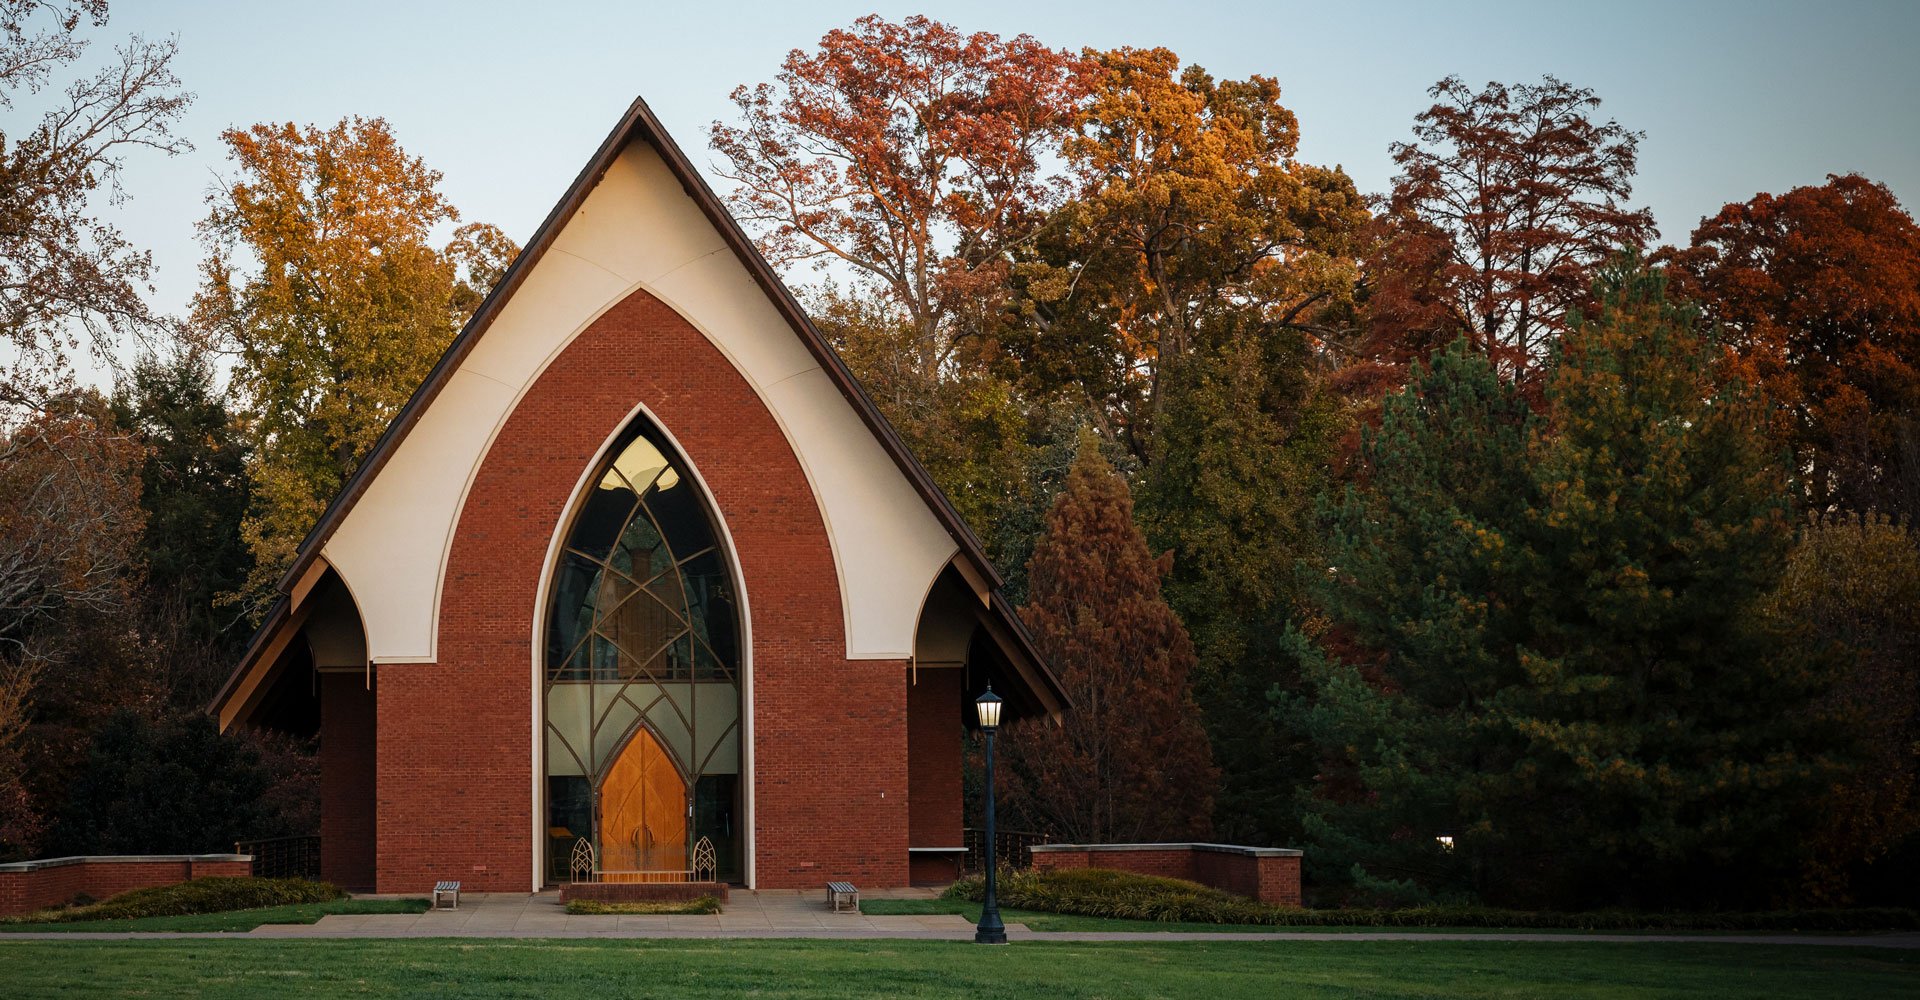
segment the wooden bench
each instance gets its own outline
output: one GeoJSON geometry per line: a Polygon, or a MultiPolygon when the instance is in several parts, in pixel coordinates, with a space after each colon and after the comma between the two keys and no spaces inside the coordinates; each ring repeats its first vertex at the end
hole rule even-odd
{"type": "Polygon", "coordinates": [[[850,910],[858,913],[859,907],[859,893],[856,887],[850,883],[842,881],[827,882],[827,887],[833,910],[839,912],[850,910]]]}
{"type": "Polygon", "coordinates": [[[457,909],[461,883],[457,881],[439,881],[433,888],[433,904],[435,909],[457,909]],[[443,899],[451,898],[451,905],[442,905],[443,899]]]}

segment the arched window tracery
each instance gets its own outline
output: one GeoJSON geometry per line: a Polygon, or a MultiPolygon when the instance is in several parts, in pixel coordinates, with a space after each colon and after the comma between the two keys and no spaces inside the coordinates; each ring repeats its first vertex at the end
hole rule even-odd
{"type": "Polygon", "coordinates": [[[741,759],[738,592],[713,514],[672,447],[643,415],[618,440],[563,529],[565,541],[552,575],[544,654],[548,836],[551,874],[560,878],[568,851],[581,836],[594,843],[604,872],[686,869],[688,846],[705,837],[715,845],[721,878],[738,875],[742,839],[737,828],[741,759]]]}

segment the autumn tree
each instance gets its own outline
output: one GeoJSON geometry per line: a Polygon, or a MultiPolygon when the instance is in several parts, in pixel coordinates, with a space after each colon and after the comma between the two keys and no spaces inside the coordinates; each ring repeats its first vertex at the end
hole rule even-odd
{"type": "Polygon", "coordinates": [[[1006,798],[1011,812],[1064,838],[1084,843],[1198,839],[1209,831],[1216,774],[1188,684],[1194,657],[1187,633],[1159,592],[1166,563],[1153,557],[1133,520],[1129,489],[1101,457],[1098,440],[1087,435],[1029,565],[1029,597],[1020,614],[1075,705],[1058,726],[1046,719],[1019,720],[1006,728],[1003,746],[1007,756],[1006,798]]]}
{"type": "Polygon", "coordinates": [[[90,393],[76,392],[46,400],[24,420],[0,431],[0,589],[0,855],[29,854],[43,826],[43,811],[27,785],[29,753],[21,741],[34,717],[37,689],[51,668],[66,664],[87,639],[87,630],[73,627],[89,616],[123,615],[132,605],[138,574],[138,543],[144,518],[139,506],[141,446],[116,427],[102,400],[90,393]]]}
{"type": "Polygon", "coordinates": [[[25,422],[6,429],[0,452],[0,551],[7,555],[0,567],[0,660],[37,662],[59,638],[45,633],[62,611],[80,607],[113,612],[125,608],[138,574],[137,544],[144,521],[138,472],[143,449],[131,436],[114,425],[111,412],[97,395],[83,391],[54,400],[25,422]]]}
{"type": "Polygon", "coordinates": [[[1885,869],[1904,841],[1910,855],[1920,839],[1920,615],[1920,554],[1911,527],[1871,514],[1813,516],[1787,561],[1784,574],[1763,608],[1778,629],[1808,641],[1837,645],[1844,665],[1840,679],[1820,709],[1842,712],[1861,751],[1858,769],[1828,789],[1823,807],[1803,839],[1801,879],[1806,898],[1829,905],[1871,900],[1907,904],[1914,901],[1915,874],[1909,857],[1905,871],[1885,869]]]}
{"type": "Polygon", "coordinates": [[[193,148],[171,130],[191,100],[172,71],[176,42],[131,37],[94,71],[43,97],[41,92],[90,49],[88,30],[104,26],[108,12],[105,0],[0,0],[0,108],[23,117],[0,127],[0,336],[10,351],[0,375],[0,404],[33,407],[68,386],[75,352],[111,367],[117,345],[127,337],[145,339],[163,325],[142,299],[151,271],[151,255],[135,248],[98,213],[102,205],[123,202],[122,169],[127,156],[142,149],[172,156],[193,148]],[[38,121],[23,129],[25,113],[38,106],[38,121]]]}
{"type": "Polygon", "coordinates": [[[1305,817],[1323,874],[1374,887],[1395,881],[1505,904],[1755,905],[1791,892],[1800,842],[1830,781],[1842,773],[1844,734],[1818,702],[1834,681],[1834,662],[1756,613],[1777,582],[1794,537],[1786,474],[1765,437],[1764,403],[1748,388],[1714,381],[1715,347],[1696,331],[1697,313],[1666,298],[1662,277],[1628,258],[1601,273],[1591,314],[1574,313],[1548,373],[1544,418],[1480,350],[1458,347],[1416,368],[1406,390],[1387,398],[1381,429],[1365,436],[1366,475],[1329,514],[1328,557],[1308,569],[1333,626],[1317,641],[1294,637],[1316,694],[1287,701],[1323,753],[1322,778],[1305,817]]]}
{"type": "Polygon", "coordinates": [[[1785,438],[1807,475],[1802,479],[1809,504],[1816,510],[1880,511],[1895,516],[1920,517],[1920,229],[1885,186],[1853,174],[1728,206],[1693,231],[1690,248],[1670,253],[1685,292],[1701,300],[1707,314],[1726,328],[1735,369],[1778,401],[1789,420],[1785,438]]]}
{"type": "Polygon", "coordinates": [[[1547,360],[1554,340],[1566,327],[1568,310],[1584,301],[1597,267],[1622,248],[1641,249],[1655,233],[1650,211],[1627,206],[1642,134],[1593,117],[1601,101],[1593,92],[1546,75],[1539,84],[1489,84],[1476,94],[1456,76],[1442,80],[1428,91],[1436,103],[1415,117],[1414,141],[1394,143],[1390,148],[1397,169],[1370,265],[1370,321],[1365,338],[1351,347],[1349,382],[1389,386],[1407,360],[1464,335],[1473,349],[1486,353],[1512,378],[1534,372],[1547,360]]]}
{"type": "Polygon", "coordinates": [[[517,249],[495,228],[474,223],[456,230],[450,246],[434,246],[435,231],[460,219],[438,190],[440,174],[403,150],[383,120],[354,118],[326,128],[263,124],[223,133],[236,173],[209,196],[210,212],[199,228],[208,254],[193,312],[196,326],[236,359],[234,384],[249,408],[253,456],[253,509],[243,529],[254,563],[245,594],[264,595],[291,560],[296,546],[425,376],[517,249]]]}
{"type": "Polygon", "coordinates": [[[823,36],[816,52],[791,51],[774,83],[735,89],[740,125],[712,124],[711,142],[724,161],[718,173],[737,185],[727,198],[736,217],[759,232],[760,249],[778,267],[808,262],[837,264],[885,295],[915,332],[914,359],[930,373],[946,363],[955,345],[995,313],[1011,250],[1028,240],[1063,190],[1046,165],[1063,135],[1080,87],[1075,61],[1025,35],[1006,40],[985,31],[969,35],[920,15],[896,24],[871,14],[823,36]]]}
{"type": "Polygon", "coordinates": [[[1210,329],[1241,329],[1251,322],[1320,333],[1351,303],[1358,275],[1354,238],[1368,213],[1345,173],[1295,162],[1299,128],[1270,77],[1220,81],[1164,48],[1086,52],[1091,94],[1077,111],[1061,151],[1074,172],[1075,198],[1055,213],[1054,224],[1014,268],[1020,320],[1001,337],[1025,373],[1044,384],[1074,385],[1109,413],[1107,430],[1145,459],[1151,450],[1152,423],[1165,406],[1161,390],[1167,365],[1201,346],[1219,350],[1226,338],[1203,344],[1210,329]]]}

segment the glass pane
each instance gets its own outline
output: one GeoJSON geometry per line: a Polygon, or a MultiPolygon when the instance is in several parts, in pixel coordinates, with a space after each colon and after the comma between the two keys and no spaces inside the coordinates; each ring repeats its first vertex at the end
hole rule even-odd
{"type": "Polygon", "coordinates": [[[616,847],[627,851],[626,865],[641,871],[683,869],[687,829],[679,823],[692,805],[692,824],[714,843],[723,877],[738,877],[742,839],[734,828],[740,765],[738,658],[735,587],[725,555],[714,547],[715,530],[703,494],[672,465],[670,450],[644,424],[604,467],[573,517],[554,576],[545,647],[548,682],[545,698],[550,879],[565,880],[569,871],[561,852],[580,836],[594,837],[593,820],[599,816],[601,857],[616,847]],[[665,795],[630,802],[621,792],[655,784],[613,780],[629,736],[642,726],[657,742],[662,788],[696,789],[677,776],[702,771],[694,801],[665,795]]]}
{"type": "Polygon", "coordinates": [[[591,680],[591,666],[592,648],[590,643],[580,643],[575,648],[571,656],[565,660],[549,659],[550,669],[549,683],[573,683],[591,680]]]}
{"type": "Polygon", "coordinates": [[[553,591],[547,649],[549,667],[570,655],[590,627],[592,587],[597,568],[579,555],[568,553],[563,556],[555,574],[552,586],[553,591]]]}
{"type": "Polygon", "coordinates": [[[589,491],[569,538],[568,547],[579,551],[597,560],[604,560],[637,501],[635,494],[619,476],[609,471],[596,486],[589,491]]]}
{"type": "Polygon", "coordinates": [[[712,545],[712,532],[705,515],[701,500],[692,484],[674,477],[671,485],[664,475],[647,494],[646,502],[676,559],[684,559],[712,545]]]}
{"type": "Polygon", "coordinates": [[[730,681],[734,680],[731,668],[717,659],[704,642],[695,642],[693,652],[695,667],[694,679],[704,681],[711,681],[715,680],[730,681]]]}
{"type": "Polygon", "coordinates": [[[656,446],[643,436],[637,438],[623,449],[614,462],[614,468],[635,488],[643,491],[668,467],[668,462],[656,446]]]}
{"type": "Polygon", "coordinates": [[[708,839],[715,849],[719,880],[726,881],[739,878],[741,869],[739,847],[742,842],[736,821],[738,782],[736,775],[702,775],[694,785],[693,834],[696,840],[703,837],[708,839]]]}
{"type": "Polygon", "coordinates": [[[624,576],[613,572],[602,572],[596,583],[596,596],[593,619],[594,627],[617,641],[619,637],[618,628],[614,623],[637,592],[639,588],[624,576]]]}
{"type": "Polygon", "coordinates": [[[572,877],[569,868],[571,851],[577,839],[591,836],[592,790],[587,778],[574,776],[549,776],[547,784],[548,812],[547,819],[548,865],[551,878],[556,881],[568,881],[572,877]]]}
{"type": "Polygon", "coordinates": [[[614,681],[618,679],[619,650],[615,644],[601,632],[595,631],[590,644],[592,652],[592,679],[599,683],[614,681]]]}
{"type": "Polygon", "coordinates": [[[671,565],[671,558],[658,532],[644,508],[637,508],[613,549],[609,563],[616,569],[642,582],[652,579],[671,565]]]}
{"type": "Polygon", "coordinates": [[[739,652],[736,635],[735,613],[730,582],[718,550],[699,555],[682,566],[690,623],[696,635],[704,641],[721,663],[731,669],[739,663],[739,652]]]}
{"type": "Polygon", "coordinates": [[[646,589],[662,604],[673,611],[683,622],[686,618],[688,611],[686,598],[679,571],[670,569],[648,583],[646,589]]]}

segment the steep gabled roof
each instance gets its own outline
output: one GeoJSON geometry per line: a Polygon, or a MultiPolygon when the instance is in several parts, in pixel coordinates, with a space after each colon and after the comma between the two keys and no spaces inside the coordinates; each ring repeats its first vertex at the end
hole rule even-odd
{"type": "Polygon", "coordinates": [[[1063,709],[1070,704],[1065,691],[1033,647],[1029,633],[997,591],[1005,583],[974,534],[769,265],[642,99],[637,97],[523,249],[306,536],[276,587],[283,596],[273,605],[234,672],[208,708],[216,713],[233,696],[254,663],[276,643],[276,634],[288,623],[294,602],[287,599],[320,568],[321,551],[401,444],[620,154],[632,141],[650,142],[677,180],[869,429],[959,548],[956,562],[990,594],[985,609],[1005,628],[992,631],[1011,638],[1015,653],[1031,662],[1034,677],[1063,709]]]}

